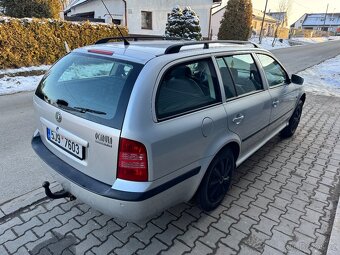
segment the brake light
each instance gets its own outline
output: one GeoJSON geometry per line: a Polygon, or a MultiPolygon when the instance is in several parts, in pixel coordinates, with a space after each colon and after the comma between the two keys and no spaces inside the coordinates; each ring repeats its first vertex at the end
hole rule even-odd
{"type": "Polygon", "coordinates": [[[94,49],[90,49],[89,51],[88,49],[88,52],[93,53],[105,55],[113,55],[114,53],[113,51],[101,50],[94,49]]]}
{"type": "Polygon", "coordinates": [[[147,152],[145,146],[141,143],[124,138],[120,138],[119,146],[118,159],[117,178],[132,181],[148,181],[148,171],[147,156],[147,152]]]}

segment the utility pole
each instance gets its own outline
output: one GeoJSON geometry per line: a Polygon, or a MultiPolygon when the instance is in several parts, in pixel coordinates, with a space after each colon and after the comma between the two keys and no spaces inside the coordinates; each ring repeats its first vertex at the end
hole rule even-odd
{"type": "Polygon", "coordinates": [[[265,9],[263,15],[263,17],[261,27],[259,39],[259,44],[263,43],[262,42],[262,37],[263,29],[265,18],[267,8],[268,2],[268,0],[266,0],[265,9]]]}
{"type": "Polygon", "coordinates": [[[326,29],[325,28],[326,20],[328,12],[329,3],[328,2],[325,15],[324,20],[324,22],[322,30],[326,29]]]}
{"type": "Polygon", "coordinates": [[[334,15],[336,8],[334,8],[332,14],[331,18],[330,19],[330,24],[328,28],[328,38],[330,35],[330,30],[334,31],[333,30],[332,27],[332,23],[334,15]]]}

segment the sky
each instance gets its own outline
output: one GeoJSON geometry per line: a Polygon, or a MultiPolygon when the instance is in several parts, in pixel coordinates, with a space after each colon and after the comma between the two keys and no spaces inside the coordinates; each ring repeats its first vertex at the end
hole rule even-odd
{"type": "MultiPolygon", "coordinates": [[[[289,21],[289,25],[293,23],[301,17],[305,13],[326,13],[327,4],[329,4],[328,12],[337,12],[340,13],[340,0],[290,0],[292,4],[291,10],[288,17],[289,21]],[[335,7],[335,11],[334,10],[335,7]]],[[[253,8],[255,8],[263,11],[265,7],[266,0],[252,0],[253,8]]],[[[268,0],[268,4],[267,11],[271,10],[272,11],[276,11],[280,0],[268,0]]],[[[223,0],[223,2],[227,2],[229,0],[223,0]]]]}

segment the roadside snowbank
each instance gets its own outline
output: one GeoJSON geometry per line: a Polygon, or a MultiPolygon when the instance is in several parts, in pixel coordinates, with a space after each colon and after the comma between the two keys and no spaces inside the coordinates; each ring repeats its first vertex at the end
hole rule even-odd
{"type": "Polygon", "coordinates": [[[258,44],[263,48],[268,50],[282,48],[291,47],[288,42],[288,40],[283,40],[282,44],[277,38],[274,48],[272,45],[273,39],[273,37],[264,37],[261,44],[259,44],[259,38],[258,37],[254,37],[248,40],[250,41],[258,44]]]}
{"type": "Polygon", "coordinates": [[[304,85],[305,91],[311,92],[315,94],[330,96],[335,96],[340,97],[340,54],[336,57],[328,60],[320,64],[307,69],[297,74],[301,76],[305,79],[304,85]]]}
{"type": "Polygon", "coordinates": [[[302,38],[296,37],[292,38],[292,40],[297,41],[303,42],[306,43],[320,43],[332,40],[340,40],[340,36],[331,36],[329,37],[320,37],[308,38],[300,37],[302,38]]]}
{"type": "Polygon", "coordinates": [[[37,86],[41,79],[42,79],[43,75],[39,75],[37,76],[20,76],[10,77],[6,76],[0,79],[0,95],[12,94],[15,93],[26,91],[30,91],[35,90],[37,86]]]}
{"type": "Polygon", "coordinates": [[[26,72],[39,71],[46,71],[52,66],[48,65],[42,65],[40,66],[22,67],[21,68],[11,69],[0,69],[0,75],[9,74],[22,73],[26,72]]]}

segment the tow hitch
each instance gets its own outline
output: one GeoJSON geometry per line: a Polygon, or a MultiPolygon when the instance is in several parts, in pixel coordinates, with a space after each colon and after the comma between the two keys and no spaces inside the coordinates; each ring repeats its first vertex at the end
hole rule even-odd
{"type": "Polygon", "coordinates": [[[61,191],[54,193],[53,194],[49,187],[50,185],[51,184],[47,181],[46,181],[44,182],[43,182],[42,186],[45,190],[45,193],[47,197],[53,199],[70,198],[71,201],[75,200],[77,198],[74,196],[70,193],[66,191],[61,191]]]}

